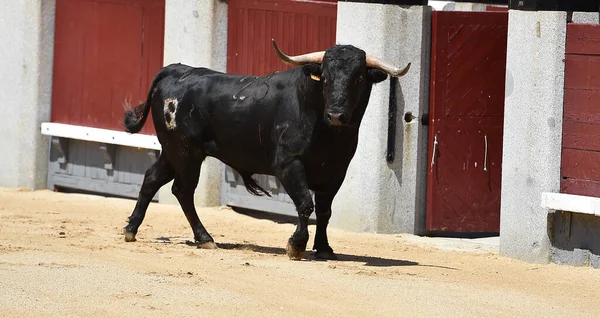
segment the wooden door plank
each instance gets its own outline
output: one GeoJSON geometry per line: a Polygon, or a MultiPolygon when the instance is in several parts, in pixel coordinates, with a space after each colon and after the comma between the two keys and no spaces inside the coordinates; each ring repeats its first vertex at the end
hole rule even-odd
{"type": "MultiPolygon", "coordinates": [[[[145,8],[143,28],[142,59],[143,66],[139,85],[139,98],[131,101],[132,105],[137,105],[138,103],[145,102],[152,82],[154,77],[163,66],[164,50],[165,7],[164,0],[161,1],[162,5],[157,5],[145,8]]],[[[156,135],[151,112],[150,112],[145,124],[140,133],[151,135],[156,135]]],[[[122,113],[122,108],[118,111],[122,113]]],[[[117,118],[122,117],[120,114],[117,118]]]]}
{"type": "Polygon", "coordinates": [[[579,24],[569,23],[567,25],[566,54],[573,54],[596,55],[600,54],[600,25],[579,24]]]}
{"type": "Polygon", "coordinates": [[[591,90],[589,89],[600,90],[600,56],[596,55],[567,55],[565,58],[565,89],[591,90]]]}
{"type": "Polygon", "coordinates": [[[426,230],[431,231],[436,228],[435,219],[435,212],[438,206],[434,192],[434,183],[438,180],[437,167],[435,164],[437,154],[437,139],[438,107],[438,96],[443,97],[438,92],[443,84],[443,75],[438,80],[438,74],[442,73],[443,64],[438,63],[438,58],[441,58],[441,52],[443,48],[443,23],[440,21],[441,17],[439,10],[432,12],[431,46],[430,95],[428,141],[427,179],[426,204],[426,230]]]}
{"type": "Polygon", "coordinates": [[[562,193],[578,195],[597,197],[600,197],[600,181],[596,180],[570,179],[561,179],[561,188],[560,192],[562,193]]]}
{"type": "MultiPolygon", "coordinates": [[[[600,125],[600,111],[598,105],[598,101],[600,101],[600,90],[583,90],[569,89],[565,89],[564,102],[564,112],[563,116],[565,121],[570,121],[582,123],[600,125]]],[[[567,69],[567,72],[572,73],[571,69],[567,69]]]]}
{"type": "Polygon", "coordinates": [[[561,175],[568,178],[592,180],[600,180],[600,165],[598,164],[600,161],[600,152],[596,151],[577,149],[563,148],[562,152],[561,175]]]}
{"type": "Polygon", "coordinates": [[[563,149],[569,148],[570,149],[588,150],[595,151],[600,151],[600,125],[594,123],[594,124],[583,123],[570,120],[563,120],[563,138],[562,145],[563,149]]]}
{"type": "Polygon", "coordinates": [[[81,44],[85,37],[85,33],[86,29],[83,27],[86,17],[76,12],[85,11],[89,3],[81,1],[63,0],[57,0],[56,5],[55,28],[55,37],[53,63],[53,81],[52,96],[51,121],[54,122],[80,124],[81,110],[79,106],[82,102],[83,84],[84,69],[80,66],[84,64],[85,53],[81,44]]]}

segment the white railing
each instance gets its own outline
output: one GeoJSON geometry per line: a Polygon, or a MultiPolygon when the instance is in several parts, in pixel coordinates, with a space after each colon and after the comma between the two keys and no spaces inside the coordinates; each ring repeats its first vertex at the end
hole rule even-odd
{"type": "Polygon", "coordinates": [[[41,124],[41,133],[44,135],[59,137],[103,143],[133,147],[148,149],[161,150],[161,146],[156,136],[141,134],[131,134],[123,131],[119,131],[104,129],[57,123],[46,122],[41,124]]]}
{"type": "Polygon", "coordinates": [[[541,207],[549,209],[549,213],[556,211],[561,211],[578,213],[591,215],[600,216],[600,198],[585,196],[560,193],[555,193],[543,192],[541,199],[541,207]]]}

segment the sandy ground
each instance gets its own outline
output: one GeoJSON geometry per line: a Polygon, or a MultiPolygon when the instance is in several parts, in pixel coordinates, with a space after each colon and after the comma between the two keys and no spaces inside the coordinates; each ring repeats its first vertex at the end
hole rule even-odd
{"type": "Polygon", "coordinates": [[[106,317],[120,316],[221,317],[512,317],[597,317],[600,313],[600,270],[565,266],[529,264],[499,256],[493,251],[455,251],[437,248],[423,240],[407,235],[359,234],[330,229],[330,242],[340,257],[339,261],[316,261],[308,254],[304,261],[289,261],[283,248],[295,225],[241,215],[227,208],[199,210],[200,217],[221,248],[214,250],[200,250],[186,244],[191,238],[191,230],[178,206],[152,204],[135,243],[124,243],[121,231],[135,201],[76,194],[64,194],[47,191],[30,192],[12,189],[0,189],[0,317],[83,316],[106,317]]]}

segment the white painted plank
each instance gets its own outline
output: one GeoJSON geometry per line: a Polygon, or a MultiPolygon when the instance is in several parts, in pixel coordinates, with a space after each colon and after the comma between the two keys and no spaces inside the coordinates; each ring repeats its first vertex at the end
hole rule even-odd
{"type": "Polygon", "coordinates": [[[600,198],[586,196],[558,193],[543,192],[541,199],[541,206],[550,210],[572,212],[600,216],[600,198]]]}
{"type": "Polygon", "coordinates": [[[161,150],[161,146],[156,136],[141,134],[130,134],[126,132],[73,125],[58,123],[44,122],[41,126],[41,133],[45,135],[96,142],[148,149],[161,150]]]}

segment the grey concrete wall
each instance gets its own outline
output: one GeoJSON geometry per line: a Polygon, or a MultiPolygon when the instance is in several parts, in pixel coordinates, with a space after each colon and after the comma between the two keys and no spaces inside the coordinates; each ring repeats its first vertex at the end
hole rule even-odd
{"type": "Polygon", "coordinates": [[[508,46],[503,151],[503,165],[501,200],[500,254],[532,262],[549,262],[551,249],[548,231],[548,211],[540,206],[541,192],[558,192],[560,188],[560,174],[564,77],[564,67],[566,28],[566,12],[535,12],[511,10],[509,14],[508,46]]]}
{"type": "Polygon", "coordinates": [[[49,144],[49,140],[41,135],[40,126],[43,121],[48,121],[50,117],[54,32],[54,18],[55,4],[54,0],[38,0],[24,1],[0,0],[0,43],[0,91],[1,109],[3,114],[0,118],[0,148],[4,152],[0,158],[0,187],[24,187],[32,189],[45,188],[46,184],[49,144]]]}
{"type": "Polygon", "coordinates": [[[552,238],[551,239],[553,247],[551,259],[554,263],[578,266],[591,266],[596,268],[600,268],[600,218],[593,215],[556,211],[553,216],[552,238]]]}
{"type": "Polygon", "coordinates": [[[420,117],[428,108],[430,25],[431,7],[425,6],[404,7],[391,5],[338,2],[337,44],[351,44],[401,67],[412,61],[411,71],[397,82],[398,104],[395,160],[392,165],[386,162],[390,84],[389,80],[375,85],[360,130],[358,149],[351,163],[344,183],[334,201],[331,226],[356,231],[379,232],[402,232],[415,233],[424,226],[425,212],[427,127],[420,124],[420,117]],[[406,112],[411,112],[416,118],[407,123],[403,119],[406,112]]]}
{"type": "Polygon", "coordinates": [[[226,65],[227,21],[227,3],[221,0],[166,0],[165,17],[164,64],[181,63],[196,66],[210,67],[220,71],[225,71],[226,65]]]}
{"type": "MultiPolygon", "coordinates": [[[[164,64],[181,63],[199,67],[209,67],[221,71],[226,71],[227,35],[227,2],[220,0],[166,0],[165,19],[164,64]]],[[[197,206],[215,206],[220,205],[220,191],[223,163],[213,158],[207,158],[204,162],[195,196],[195,202],[197,206]]],[[[160,203],[177,204],[177,200],[171,193],[172,182],[160,188],[159,197],[160,203]]]]}

